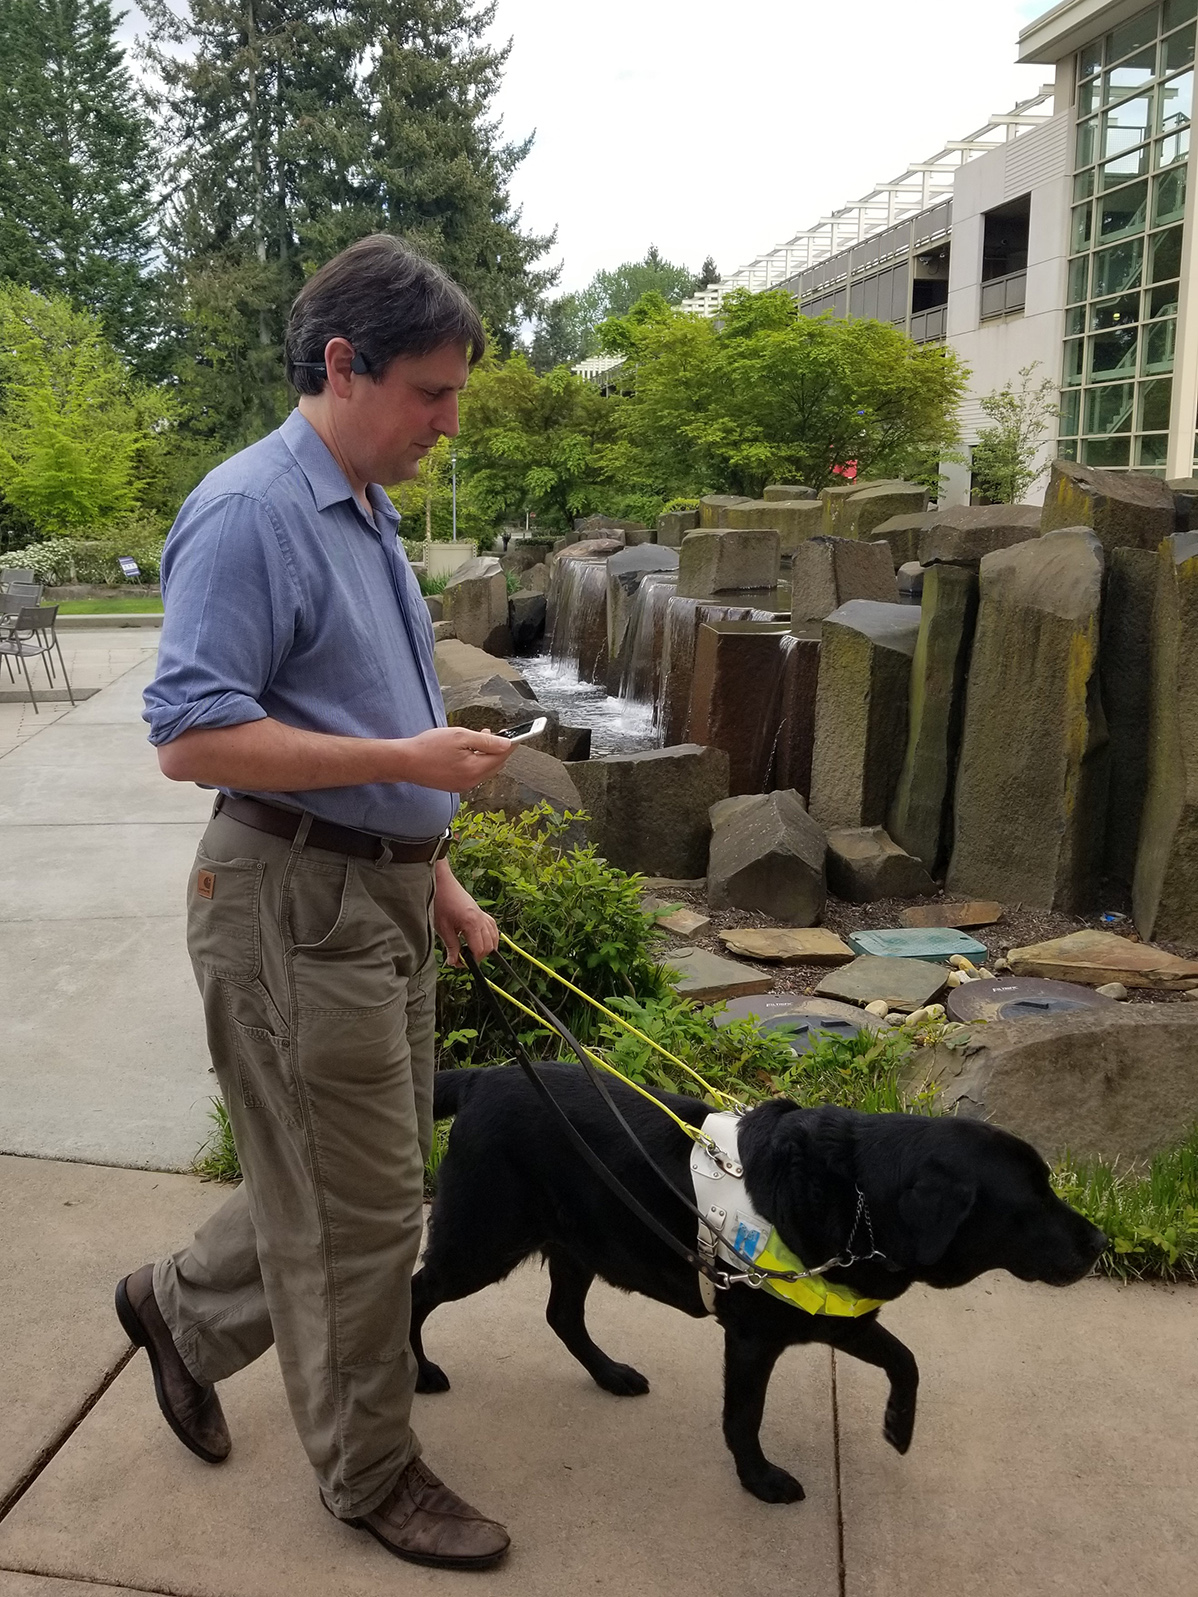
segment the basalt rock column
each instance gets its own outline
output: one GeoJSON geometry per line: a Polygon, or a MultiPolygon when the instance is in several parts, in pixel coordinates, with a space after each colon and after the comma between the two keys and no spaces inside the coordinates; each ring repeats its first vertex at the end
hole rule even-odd
{"type": "Polygon", "coordinates": [[[1157,551],[1117,547],[1107,558],[1101,622],[1100,667],[1102,701],[1107,720],[1110,748],[1110,784],[1107,814],[1104,874],[1125,889],[1132,887],[1147,785],[1152,698],[1151,644],[1160,559],[1157,551]]]}
{"type": "Polygon", "coordinates": [[[1060,530],[987,556],[981,561],[979,609],[966,698],[965,722],[954,803],[954,843],[947,880],[948,890],[1046,909],[1081,912],[1094,908],[1105,827],[1108,768],[1106,723],[1101,702],[1098,667],[1099,611],[1103,571],[1103,550],[1092,533],[1080,528],[1060,530]]]}
{"type": "Polygon", "coordinates": [[[822,621],[842,604],[854,599],[865,599],[886,603],[898,603],[899,594],[889,546],[882,542],[861,542],[851,539],[819,536],[810,540],[794,552],[791,569],[792,624],[800,631],[812,622],[822,621]]]}
{"type": "Polygon", "coordinates": [[[1177,526],[1177,508],[1171,488],[1161,479],[1142,474],[1090,468],[1074,462],[1058,460],[1053,463],[1041,515],[1041,531],[1081,525],[1091,528],[1108,554],[1116,547],[1158,548],[1163,539],[1173,534],[1177,526]]]}
{"type": "Polygon", "coordinates": [[[765,721],[773,696],[768,689],[782,670],[782,642],[790,631],[784,623],[728,622],[701,623],[697,632],[688,734],[694,742],[723,749],[729,755],[729,793],[734,795],[763,792],[764,764],[772,748],[774,728],[765,721]]]}

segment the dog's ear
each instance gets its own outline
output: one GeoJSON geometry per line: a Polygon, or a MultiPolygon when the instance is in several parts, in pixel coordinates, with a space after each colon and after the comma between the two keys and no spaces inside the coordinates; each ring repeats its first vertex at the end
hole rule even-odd
{"type": "Polygon", "coordinates": [[[935,1164],[923,1169],[912,1184],[904,1190],[899,1199],[898,1210],[916,1268],[923,1269],[934,1265],[944,1254],[973,1207],[977,1194],[976,1183],[940,1165],[935,1164]]]}

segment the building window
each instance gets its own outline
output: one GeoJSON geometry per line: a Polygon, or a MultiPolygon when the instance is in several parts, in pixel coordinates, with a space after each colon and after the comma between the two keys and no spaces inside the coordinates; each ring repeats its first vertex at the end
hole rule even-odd
{"type": "Polygon", "coordinates": [[[1164,473],[1176,334],[1198,0],[1163,0],[1079,51],[1075,159],[1059,453],[1095,466],[1119,466],[1164,473]]]}
{"type": "Polygon", "coordinates": [[[983,219],[982,283],[980,299],[980,320],[1022,312],[1025,304],[1030,214],[1030,194],[985,213],[983,219]]]}

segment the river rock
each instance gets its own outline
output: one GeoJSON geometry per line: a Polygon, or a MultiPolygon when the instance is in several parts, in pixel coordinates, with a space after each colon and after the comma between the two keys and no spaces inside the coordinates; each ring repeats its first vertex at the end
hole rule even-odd
{"type": "Polygon", "coordinates": [[[1091,528],[1107,553],[1118,547],[1156,548],[1176,530],[1176,508],[1172,491],[1161,478],[1137,473],[1093,468],[1072,461],[1054,460],[1039,522],[1043,532],[1080,525],[1091,528]]]}
{"type": "Polygon", "coordinates": [[[904,898],[931,895],[936,891],[935,884],[921,863],[897,845],[881,826],[861,828],[832,828],[828,830],[827,876],[829,888],[837,897],[853,903],[868,903],[892,897],[904,898]]]}
{"type": "Polygon", "coordinates": [[[816,702],[810,802],[811,815],[824,827],[858,827],[884,824],[906,747],[909,678],[920,622],[919,612],[911,606],[852,599],[824,620],[816,702]]]}
{"type": "Polygon", "coordinates": [[[898,846],[921,862],[928,872],[935,874],[951,848],[951,803],[963,721],[968,665],[972,648],[978,601],[978,578],[972,570],[955,565],[935,565],[925,569],[919,628],[909,681],[907,740],[903,760],[888,818],[888,830],[898,846]]]}
{"type": "Polygon", "coordinates": [[[1174,991],[1184,990],[1198,982],[1198,961],[1183,959],[1151,944],[1097,929],[1085,929],[1062,937],[1010,950],[1007,956],[1011,971],[1016,975],[1075,982],[1097,987],[1116,980],[1126,986],[1174,991]]]}
{"type": "Polygon", "coordinates": [[[679,555],[677,596],[681,598],[710,598],[715,595],[740,590],[773,588],[778,582],[780,557],[778,532],[772,529],[729,529],[690,532],[684,538],[679,555]]]}
{"type": "Polygon", "coordinates": [[[1103,568],[1102,548],[1086,529],[1064,529],[984,557],[980,570],[980,598],[954,804],[954,841],[946,885],[953,892],[985,895],[1038,908],[1077,912],[1091,908],[1095,896],[1104,834],[1107,785],[1106,732],[1097,676],[1098,620],[1103,568]]]}
{"type": "Polygon", "coordinates": [[[1151,668],[1148,772],[1133,891],[1133,909],[1137,929],[1144,938],[1157,937],[1191,946],[1198,945],[1198,644],[1198,532],[1184,532],[1169,536],[1160,547],[1151,668]]]}
{"type": "Polygon", "coordinates": [[[747,496],[722,494],[713,494],[702,497],[699,502],[699,517],[698,526],[704,529],[721,527],[727,525],[723,517],[728,508],[752,502],[747,496]]]}
{"type": "Polygon", "coordinates": [[[904,483],[893,483],[864,488],[844,500],[840,510],[837,532],[840,536],[861,539],[871,539],[875,537],[874,529],[896,516],[916,515],[925,512],[928,502],[928,492],[922,486],[904,483]]]}
{"type": "Polygon", "coordinates": [[[699,510],[664,512],[657,518],[656,531],[656,541],[661,547],[679,548],[686,533],[697,528],[699,524],[699,510]]]}
{"type": "Polygon", "coordinates": [[[512,648],[508,619],[508,595],[505,575],[498,559],[489,555],[467,561],[451,575],[442,593],[444,617],[453,624],[457,638],[492,655],[507,656],[512,648]]]}
{"type": "Polygon", "coordinates": [[[861,542],[848,538],[819,536],[810,539],[794,550],[791,568],[792,625],[800,631],[810,622],[823,620],[843,604],[855,598],[897,604],[899,595],[889,546],[881,542],[861,542]]]}
{"type": "Polygon", "coordinates": [[[722,750],[686,744],[589,760],[567,767],[593,820],[592,833],[600,854],[622,870],[658,876],[692,879],[706,872],[711,828],[709,809],[728,792],[728,757],[722,750]]]}
{"type": "Polygon", "coordinates": [[[762,912],[791,926],[812,926],[818,919],[826,902],[825,857],[826,845],[822,829],[810,818],[799,793],[780,790],[767,794],[743,796],[714,811],[707,885],[708,901],[712,908],[737,908],[762,912]]]}
{"type": "Polygon", "coordinates": [[[1110,779],[1105,842],[1105,875],[1125,889],[1132,887],[1147,785],[1152,701],[1151,645],[1159,560],[1156,551],[1119,547],[1109,554],[1101,620],[1100,669],[1101,696],[1108,726],[1110,779]]]}
{"type": "Polygon", "coordinates": [[[1040,535],[1039,507],[1028,505],[950,506],[927,515],[919,541],[918,559],[925,565],[939,563],[969,566],[976,569],[985,555],[1036,538],[1040,535]]]}
{"type": "Polygon", "coordinates": [[[524,653],[532,652],[544,634],[546,615],[546,599],[544,594],[520,591],[510,597],[508,603],[509,623],[513,652],[524,653]]]}
{"type": "Polygon", "coordinates": [[[919,1076],[929,1075],[940,1086],[940,1106],[963,1116],[988,1120],[1030,1141],[1048,1161],[1055,1162],[1067,1152],[1079,1159],[1128,1163],[1147,1160],[1184,1139],[1198,1118],[1198,1014],[1187,1005],[1111,1005],[1038,1019],[994,1021],[976,1030],[967,1048],[940,1046],[919,1058],[919,1076]]]}

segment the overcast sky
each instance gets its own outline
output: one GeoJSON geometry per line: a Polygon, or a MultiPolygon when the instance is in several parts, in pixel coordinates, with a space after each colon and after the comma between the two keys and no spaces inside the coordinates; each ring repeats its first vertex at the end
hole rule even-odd
{"type": "MultiPolygon", "coordinates": [[[[666,257],[696,270],[709,252],[725,274],[957,138],[1036,91],[1048,69],[1013,65],[1019,28],[1048,8],[1048,0],[904,0],[854,0],[836,5],[786,0],[498,0],[495,36],[514,41],[498,106],[508,138],[536,133],[535,144],[511,188],[530,229],[559,232],[551,260],[562,263],[561,288],[582,288],[597,269],[641,257],[654,242],[666,257]]],[[[122,31],[131,36],[139,19],[132,13],[122,31]]]]}

